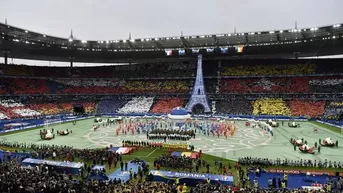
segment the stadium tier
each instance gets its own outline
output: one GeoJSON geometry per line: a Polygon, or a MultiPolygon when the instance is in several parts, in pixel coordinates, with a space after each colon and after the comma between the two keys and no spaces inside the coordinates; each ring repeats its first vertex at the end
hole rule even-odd
{"type": "MultiPolygon", "coordinates": [[[[52,102],[36,101],[27,101],[22,98],[10,98],[13,96],[30,95],[47,97],[52,96],[83,96],[89,99],[90,103],[84,103],[86,112],[95,112],[99,114],[118,113],[167,113],[176,106],[185,106],[194,83],[195,69],[195,62],[140,64],[124,66],[67,68],[63,67],[40,67],[20,65],[0,65],[3,75],[0,79],[0,95],[4,101],[13,100],[9,103],[3,101],[0,106],[0,117],[7,118],[48,115],[63,113],[72,113],[74,101],[65,100],[58,98],[52,102]],[[98,96],[115,95],[115,98],[93,100],[91,96],[98,96]]],[[[340,117],[341,107],[331,105],[335,99],[332,94],[343,92],[343,78],[340,74],[339,68],[329,61],[327,66],[320,62],[313,60],[303,63],[289,63],[284,61],[273,65],[268,60],[263,64],[254,64],[252,59],[252,64],[240,64],[244,61],[231,64],[227,61],[223,61],[221,65],[214,61],[206,61],[203,68],[205,79],[205,90],[208,94],[216,109],[214,114],[263,115],[284,115],[335,118],[340,117]],[[310,95],[315,94],[330,95],[330,97],[320,101],[301,94],[310,95]],[[279,96],[267,96],[278,94],[282,95],[293,94],[281,100],[279,96]],[[247,98],[244,94],[254,94],[254,98],[247,98]]]]}

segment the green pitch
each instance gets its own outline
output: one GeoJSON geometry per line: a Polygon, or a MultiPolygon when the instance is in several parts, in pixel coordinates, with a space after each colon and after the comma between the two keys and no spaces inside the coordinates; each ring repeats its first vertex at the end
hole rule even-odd
{"type": "MultiPolygon", "coordinates": [[[[298,149],[294,151],[293,145],[289,143],[290,138],[299,139],[304,138],[311,148],[315,143],[330,136],[334,141],[339,140],[339,145],[343,143],[343,135],[338,132],[333,131],[335,128],[326,125],[309,122],[300,122],[301,128],[289,128],[286,121],[283,126],[273,129],[274,136],[271,136],[267,133],[259,129],[245,126],[245,120],[237,123],[238,129],[233,136],[226,138],[222,136],[218,137],[213,135],[208,136],[198,132],[196,138],[186,142],[195,146],[196,150],[201,150],[207,154],[232,160],[236,160],[240,157],[263,157],[275,159],[277,158],[298,160],[300,159],[323,160],[327,159],[333,161],[342,161],[343,147],[334,148],[322,147],[320,153],[312,155],[301,153],[298,149]],[[320,128],[318,132],[313,131],[314,127],[320,128]]],[[[109,127],[102,127],[96,131],[92,130],[93,119],[78,121],[76,125],[69,123],[60,124],[49,126],[55,128],[55,139],[48,141],[40,139],[39,132],[40,128],[14,133],[7,133],[4,135],[0,135],[0,140],[23,143],[50,144],[73,146],[75,148],[102,148],[111,144],[114,146],[121,146],[122,140],[129,140],[140,141],[147,140],[145,134],[132,134],[122,135],[121,133],[117,137],[115,130],[118,125],[112,125],[109,127]],[[56,134],[56,130],[66,130],[67,128],[73,132],[67,136],[60,136],[56,134]]],[[[156,152],[142,152],[142,157],[156,157],[156,152]]],[[[167,141],[174,144],[177,141],[167,141]]]]}

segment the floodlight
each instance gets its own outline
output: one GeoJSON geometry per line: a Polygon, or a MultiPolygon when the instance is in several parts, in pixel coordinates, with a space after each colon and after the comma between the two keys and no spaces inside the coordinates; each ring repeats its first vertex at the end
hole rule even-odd
{"type": "Polygon", "coordinates": [[[81,43],[87,43],[87,40],[81,40],[81,43]]]}

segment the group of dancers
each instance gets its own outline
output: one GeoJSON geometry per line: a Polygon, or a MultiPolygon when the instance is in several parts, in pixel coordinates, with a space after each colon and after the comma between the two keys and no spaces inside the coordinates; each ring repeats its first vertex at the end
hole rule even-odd
{"type": "Polygon", "coordinates": [[[171,121],[163,119],[138,119],[125,118],[116,121],[117,125],[109,121],[103,120],[97,124],[93,125],[94,132],[95,131],[102,127],[109,127],[112,125],[116,126],[115,130],[116,136],[122,135],[146,133],[147,139],[152,140],[156,139],[165,140],[177,140],[186,141],[195,138],[195,134],[198,132],[209,136],[210,134],[214,137],[218,137],[222,136],[226,138],[229,136],[233,136],[235,131],[237,130],[237,126],[235,122],[226,120],[210,120],[212,119],[204,120],[186,120],[184,124],[176,128],[171,121]]]}
{"type": "Polygon", "coordinates": [[[168,130],[160,129],[155,129],[147,133],[147,139],[162,139],[166,141],[166,139],[173,140],[179,140],[186,141],[192,139],[190,138],[195,138],[195,131],[193,130],[183,131],[185,130],[178,130],[166,129],[168,130]]]}

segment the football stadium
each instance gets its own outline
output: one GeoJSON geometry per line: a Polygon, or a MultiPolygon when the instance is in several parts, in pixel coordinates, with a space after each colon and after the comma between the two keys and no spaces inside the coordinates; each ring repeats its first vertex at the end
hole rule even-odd
{"type": "Polygon", "coordinates": [[[76,38],[72,31],[69,37],[63,38],[32,31],[6,22],[0,24],[0,55],[3,59],[0,70],[0,192],[54,192],[130,193],[157,192],[161,193],[256,192],[343,192],[343,94],[343,58],[343,24],[330,24],[316,27],[258,31],[200,35],[144,38],[132,38],[117,40],[83,40],[76,38]],[[65,67],[28,65],[10,62],[12,58],[37,61],[55,61],[67,63],[65,67]],[[76,63],[99,63],[112,65],[75,66],[76,63]]]}

